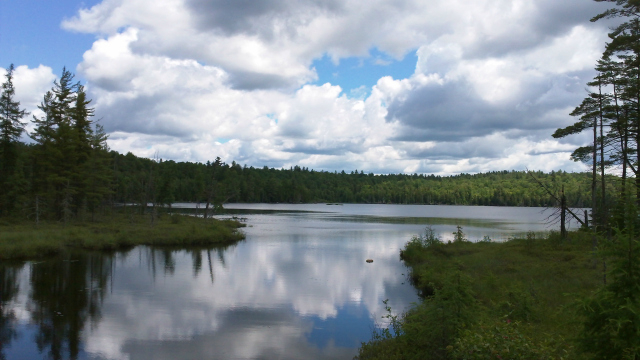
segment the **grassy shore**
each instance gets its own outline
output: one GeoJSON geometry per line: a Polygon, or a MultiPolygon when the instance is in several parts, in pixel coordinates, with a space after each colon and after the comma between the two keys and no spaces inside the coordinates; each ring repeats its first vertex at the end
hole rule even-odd
{"type": "Polygon", "coordinates": [[[64,224],[57,222],[44,222],[37,226],[33,223],[15,222],[0,219],[0,260],[17,259],[32,259],[45,257],[57,254],[71,248],[94,250],[112,250],[140,245],[157,245],[186,246],[234,243],[244,238],[244,234],[238,230],[243,224],[236,221],[197,218],[192,216],[163,214],[151,223],[149,215],[114,214],[95,221],[80,221],[64,224]]]}
{"type": "Polygon", "coordinates": [[[581,328],[580,301],[603,285],[603,262],[593,257],[590,234],[572,232],[570,241],[561,241],[555,233],[544,239],[535,239],[532,234],[526,239],[515,239],[504,243],[486,242],[472,243],[464,241],[444,244],[426,236],[414,237],[401,252],[401,257],[410,268],[412,281],[426,299],[398,318],[390,316],[391,328],[376,331],[372,340],[361,347],[359,359],[403,359],[408,358],[449,359],[580,359],[585,354],[577,354],[574,344],[581,328]]]}

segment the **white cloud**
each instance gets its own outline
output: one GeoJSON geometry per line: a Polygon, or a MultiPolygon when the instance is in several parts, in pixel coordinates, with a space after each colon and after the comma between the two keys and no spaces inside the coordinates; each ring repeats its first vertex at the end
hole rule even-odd
{"type": "MultiPolygon", "coordinates": [[[[211,251],[211,273],[206,252],[200,252],[203,262],[201,271],[195,276],[191,252],[174,252],[175,271],[168,275],[154,274],[140,269],[140,260],[155,257],[159,269],[164,269],[161,254],[144,248],[138,248],[118,261],[113,276],[114,287],[103,305],[110,313],[83,334],[87,352],[120,359],[136,358],[136,352],[162,346],[164,341],[180,340],[192,349],[192,354],[202,351],[207,357],[225,351],[224,358],[261,358],[282,356],[285,348],[287,358],[325,358],[316,351],[332,351],[331,347],[320,350],[309,342],[309,334],[313,329],[312,319],[324,320],[335,318],[341,308],[352,306],[363,307],[369,317],[378,321],[385,312],[382,301],[388,298],[395,312],[402,312],[417,295],[409,284],[401,285],[403,266],[397,260],[397,253],[412,233],[421,227],[400,225],[392,231],[354,229],[351,223],[343,222],[330,229],[309,232],[308,227],[327,220],[312,217],[303,219],[284,219],[288,222],[274,227],[270,221],[263,223],[264,219],[251,219],[255,227],[245,229],[249,238],[255,240],[220,252],[225,261],[220,261],[215,250],[211,251]],[[273,247],[274,242],[292,242],[286,246],[273,247]],[[363,262],[368,258],[376,259],[372,267],[363,262]],[[252,259],[249,267],[245,259],[252,259]],[[336,246],[343,250],[336,253],[336,246]]],[[[153,357],[176,358],[161,351],[153,357]]],[[[354,349],[342,348],[351,357],[354,349]]],[[[173,342],[173,346],[183,346],[177,342],[173,342]]],[[[163,348],[171,352],[177,349],[163,348]]]]}
{"type": "Polygon", "coordinates": [[[217,156],[256,166],[288,167],[296,164],[321,169],[357,168],[377,172],[433,171],[446,174],[473,169],[498,170],[497,166],[523,167],[528,164],[574,168],[566,149],[552,155],[516,149],[517,144],[545,145],[553,130],[572,121],[566,113],[581,100],[583,89],[607,37],[603,24],[590,24],[587,19],[606,8],[601,4],[576,0],[564,1],[486,0],[470,2],[461,0],[423,2],[415,0],[361,2],[357,1],[288,1],[240,2],[189,0],[106,0],[62,22],[65,29],[99,35],[77,70],[88,80],[88,85],[107,130],[113,132],[110,143],[114,149],[148,156],[159,150],[162,156],[179,160],[204,161],[217,156]],[[351,56],[366,56],[372,47],[397,60],[409,51],[417,51],[416,74],[406,79],[381,78],[366,97],[366,88],[345,96],[336,84],[309,85],[317,76],[311,61],[327,55],[335,61],[351,56]],[[507,139],[499,143],[493,142],[496,136],[507,139]],[[483,146],[492,141],[493,150],[483,146]]]}
{"type": "Polygon", "coordinates": [[[42,102],[44,93],[51,88],[56,77],[53,73],[51,68],[40,64],[37,68],[31,69],[23,65],[15,68],[13,81],[16,93],[15,98],[21,103],[21,107],[26,109],[30,112],[37,111],[37,106],[42,102]]]}

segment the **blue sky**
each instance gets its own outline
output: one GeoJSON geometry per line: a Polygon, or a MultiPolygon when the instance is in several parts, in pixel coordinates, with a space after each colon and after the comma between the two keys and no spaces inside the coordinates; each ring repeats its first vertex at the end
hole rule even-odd
{"type": "Polygon", "coordinates": [[[64,65],[75,71],[76,65],[82,61],[82,55],[92,44],[95,39],[95,35],[76,33],[61,29],[61,19],[73,17],[79,9],[96,4],[100,1],[40,0],[0,0],[0,54],[0,66],[7,68],[12,62],[16,65],[26,65],[30,67],[36,67],[41,64],[52,67],[55,73],[60,73],[64,65]]]}
{"type": "Polygon", "coordinates": [[[320,85],[328,82],[340,86],[347,95],[360,95],[360,92],[352,91],[362,88],[364,94],[368,95],[372,86],[376,84],[379,79],[385,76],[390,76],[395,79],[399,79],[408,78],[414,73],[417,61],[415,49],[409,51],[402,59],[397,59],[373,47],[367,56],[356,57],[356,56],[338,60],[337,64],[327,55],[313,61],[312,67],[316,69],[318,76],[318,80],[313,83],[320,85]]]}
{"type": "MultiPolygon", "coordinates": [[[[101,3],[97,0],[78,1],[72,0],[0,0],[0,65],[6,68],[11,63],[33,67],[43,64],[53,68],[54,74],[59,74],[64,66],[74,71],[77,64],[81,63],[84,52],[91,47],[96,39],[96,35],[64,30],[61,26],[62,20],[72,18],[80,10],[101,3]]],[[[409,77],[414,71],[417,59],[414,49],[410,50],[400,60],[373,47],[366,56],[354,56],[334,61],[327,55],[314,60],[311,66],[317,70],[318,80],[312,83],[320,85],[328,82],[342,87],[345,94],[351,95],[353,90],[364,86],[364,92],[353,93],[358,95],[367,94],[370,88],[383,76],[390,76],[396,79],[409,77]]],[[[81,72],[76,78],[82,80],[81,72]]]]}
{"type": "Polygon", "coordinates": [[[76,73],[76,78],[85,83],[100,122],[110,134],[109,145],[115,150],[149,157],[158,152],[163,158],[181,161],[207,161],[216,157],[252,166],[288,167],[297,165],[325,171],[358,169],[376,173],[423,173],[448,174],[520,169],[583,171],[586,166],[570,161],[569,153],[589,139],[578,136],[558,141],[549,136],[555,129],[574,122],[568,114],[584,97],[584,86],[594,75],[593,68],[605,45],[608,23],[589,23],[591,17],[607,8],[607,4],[581,0],[541,0],[534,2],[519,0],[435,0],[427,4],[419,0],[373,0],[364,4],[357,0],[298,1],[148,0],[26,1],[0,0],[0,67],[14,63],[17,94],[27,110],[37,113],[36,106],[64,65],[76,73]]]}

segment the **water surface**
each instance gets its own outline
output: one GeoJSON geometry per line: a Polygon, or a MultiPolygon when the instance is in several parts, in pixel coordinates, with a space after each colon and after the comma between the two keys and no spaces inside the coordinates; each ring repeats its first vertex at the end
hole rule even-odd
{"type": "MultiPolygon", "coordinates": [[[[245,241],[229,247],[185,249],[138,247],[126,252],[78,252],[45,261],[0,264],[0,352],[8,359],[74,358],[91,359],[351,359],[361,342],[369,340],[373,327],[383,325],[385,298],[395,312],[403,311],[419,298],[407,279],[407,270],[399,260],[398,252],[409,238],[430,224],[447,241],[458,224],[472,241],[487,235],[499,241],[530,230],[540,232],[547,230],[544,221],[547,215],[539,208],[396,205],[345,205],[231,204],[226,206],[230,214],[218,216],[242,218],[247,224],[245,241]]],[[[195,204],[175,204],[175,209],[195,209],[195,204]]]]}

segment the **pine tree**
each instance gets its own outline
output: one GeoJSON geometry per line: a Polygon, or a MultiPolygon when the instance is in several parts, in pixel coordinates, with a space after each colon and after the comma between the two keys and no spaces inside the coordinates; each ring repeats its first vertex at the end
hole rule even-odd
{"type": "MultiPolygon", "coordinates": [[[[88,184],[86,179],[94,175],[90,173],[92,166],[84,166],[90,161],[93,156],[94,149],[101,149],[106,138],[102,139],[94,139],[91,126],[93,122],[91,118],[94,114],[94,109],[88,107],[92,100],[87,100],[87,96],[83,86],[79,84],[75,97],[75,106],[69,109],[72,126],[72,131],[73,135],[72,140],[73,155],[76,162],[73,170],[71,174],[72,181],[71,182],[75,192],[74,209],[76,213],[84,209],[87,202],[88,192],[93,191],[87,188],[88,184]]],[[[96,210],[92,208],[91,211],[96,210]]]]}
{"type": "Polygon", "coordinates": [[[85,189],[85,199],[87,208],[91,213],[93,220],[96,211],[107,197],[112,191],[113,172],[111,168],[111,159],[107,142],[108,136],[101,125],[95,123],[95,131],[93,131],[89,140],[91,145],[89,156],[83,164],[79,172],[86,174],[84,183],[85,189]]]}
{"type": "Polygon", "coordinates": [[[32,122],[35,126],[34,131],[28,135],[34,140],[35,145],[31,153],[32,175],[32,191],[34,206],[39,210],[35,211],[39,214],[42,209],[46,209],[46,205],[52,202],[50,198],[53,192],[50,188],[49,176],[53,171],[53,164],[50,159],[51,155],[54,150],[54,136],[56,128],[53,118],[53,93],[49,91],[44,95],[44,99],[38,107],[44,114],[42,117],[33,116],[32,122]]]}
{"type": "Polygon", "coordinates": [[[20,120],[28,114],[24,109],[20,109],[20,102],[14,100],[15,92],[13,81],[14,66],[11,64],[5,76],[6,80],[2,85],[2,92],[0,96],[0,216],[14,209],[18,191],[19,191],[18,185],[15,181],[18,159],[18,147],[20,142],[20,138],[24,130],[24,124],[20,120]]]}
{"type": "Polygon", "coordinates": [[[91,149],[90,142],[91,130],[89,117],[94,113],[92,109],[87,108],[88,101],[81,85],[73,82],[74,75],[64,68],[59,80],[54,81],[54,87],[44,95],[44,99],[39,108],[45,114],[40,118],[34,117],[35,128],[31,135],[36,144],[33,154],[32,162],[34,167],[34,194],[39,201],[44,200],[45,207],[54,218],[67,220],[78,211],[78,205],[82,203],[86,173],[82,173],[82,163],[88,159],[91,149]]]}

